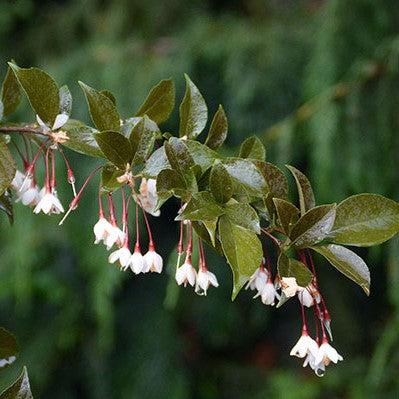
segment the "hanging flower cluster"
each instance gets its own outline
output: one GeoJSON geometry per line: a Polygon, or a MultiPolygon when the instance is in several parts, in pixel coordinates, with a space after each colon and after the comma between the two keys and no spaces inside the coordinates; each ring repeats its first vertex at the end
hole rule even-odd
{"type": "Polygon", "coordinates": [[[224,156],[218,150],[227,137],[229,123],[221,105],[213,117],[204,140],[197,139],[207,126],[208,112],[205,100],[195,85],[186,74],[186,90],[179,108],[180,121],[178,135],[162,132],[159,126],[168,119],[175,106],[174,82],[165,79],[152,88],[143,104],[134,114],[124,118],[119,114],[113,94],[106,90],[97,90],[79,81],[86,98],[94,127],[70,118],[72,98],[66,85],[60,88],[48,74],[37,68],[24,69],[11,62],[3,85],[0,110],[0,210],[6,211],[11,220],[13,209],[10,196],[13,192],[17,201],[32,208],[34,213],[57,214],[65,213],[57,192],[56,156],[60,154],[66,166],[68,182],[72,185],[73,197],[60,224],[76,209],[85,189],[97,174],[101,174],[98,199],[98,220],[93,228],[96,244],[103,244],[109,252],[108,262],[134,274],[163,271],[163,259],[157,252],[147,214],[157,217],[163,204],[174,196],[182,205],[175,218],[180,227],[175,278],[177,285],[191,286],[198,295],[206,295],[211,287],[220,286],[216,276],[208,267],[205,257],[205,244],[214,249],[226,259],[231,268],[233,279],[232,300],[245,285],[266,305],[279,307],[296,297],[299,305],[302,323],[302,334],[290,353],[300,358],[319,376],[323,375],[327,365],[344,360],[332,346],[331,318],[317,280],[317,271],[311,254],[318,253],[344,275],[355,282],[368,294],[370,287],[370,272],[364,261],[346,246],[367,247],[387,241],[399,231],[399,204],[380,195],[362,194],[352,196],[337,204],[317,205],[310,182],[304,174],[292,166],[286,166],[294,179],[299,198],[298,206],[290,200],[288,179],[281,169],[266,160],[266,149],[256,136],[246,139],[235,156],[224,156]],[[63,148],[102,160],[101,165],[94,169],[77,193],[75,189],[75,177],[63,148]],[[37,117],[35,123],[18,125],[7,120],[18,106],[22,92],[26,95],[37,117]],[[147,252],[141,252],[144,244],[140,222],[141,215],[148,240],[147,252]],[[44,164],[44,181],[38,181],[36,170],[41,158],[44,164]],[[12,147],[21,159],[23,171],[16,170],[12,147]],[[113,200],[121,194],[122,210],[117,211],[113,200]],[[193,264],[193,249],[197,241],[198,264],[193,264]]]}

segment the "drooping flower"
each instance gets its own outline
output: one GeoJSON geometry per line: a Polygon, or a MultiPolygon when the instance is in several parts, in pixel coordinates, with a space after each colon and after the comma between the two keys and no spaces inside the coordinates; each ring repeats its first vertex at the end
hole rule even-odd
{"type": "Polygon", "coordinates": [[[30,180],[30,186],[27,188],[21,191],[17,191],[17,197],[16,202],[22,202],[23,205],[32,207],[37,205],[41,198],[42,197],[41,192],[38,187],[34,181],[35,180],[30,180]]]}
{"type": "Polygon", "coordinates": [[[309,307],[313,306],[315,302],[320,303],[321,299],[320,295],[318,291],[315,286],[311,283],[307,286],[307,287],[299,292],[298,293],[298,298],[300,302],[303,306],[309,307]]]}
{"type": "Polygon", "coordinates": [[[183,284],[185,288],[188,284],[192,286],[194,286],[196,282],[197,274],[197,273],[194,267],[193,267],[190,259],[186,259],[186,260],[183,265],[179,267],[176,269],[175,278],[178,285],[182,285],[183,284]]]}
{"type": "Polygon", "coordinates": [[[254,272],[247,284],[245,288],[246,289],[257,290],[259,294],[261,293],[267,282],[268,278],[268,272],[265,268],[261,266],[254,272]]]}
{"type": "Polygon", "coordinates": [[[100,216],[99,219],[93,228],[95,239],[94,244],[98,244],[101,242],[105,243],[106,238],[108,237],[110,231],[112,231],[113,227],[104,216],[100,216]]]}
{"type": "Polygon", "coordinates": [[[299,291],[303,290],[304,287],[302,287],[298,285],[295,277],[282,277],[281,280],[281,288],[286,297],[292,297],[296,295],[299,291]]]}
{"type": "Polygon", "coordinates": [[[160,273],[162,272],[163,264],[163,260],[161,256],[157,253],[152,245],[149,245],[149,249],[147,253],[144,256],[145,270],[144,268],[143,272],[153,272],[160,273]]]}
{"type": "Polygon", "coordinates": [[[262,301],[265,305],[269,305],[274,306],[276,298],[278,300],[280,299],[280,295],[278,294],[272,281],[270,277],[267,282],[262,289],[258,294],[257,296],[260,295],[262,301]]]}
{"type": "Polygon", "coordinates": [[[41,212],[48,214],[59,214],[64,212],[64,208],[58,198],[57,193],[54,189],[52,192],[49,188],[45,188],[41,190],[41,195],[44,191],[44,194],[35,207],[33,212],[37,214],[41,212]]]}
{"type": "Polygon", "coordinates": [[[16,191],[18,192],[21,188],[23,184],[26,177],[26,175],[20,171],[18,169],[11,183],[11,187],[16,191]]]}
{"type": "Polygon", "coordinates": [[[146,269],[146,265],[142,254],[140,248],[136,244],[134,252],[131,257],[130,264],[130,266],[132,270],[135,274],[138,274],[142,272],[146,269]]]}
{"type": "Polygon", "coordinates": [[[154,216],[160,216],[160,210],[155,210],[158,202],[158,196],[156,188],[156,179],[150,179],[142,178],[140,186],[140,195],[138,196],[142,207],[146,212],[154,216]]]}
{"type": "Polygon", "coordinates": [[[311,338],[306,331],[303,331],[301,336],[297,342],[291,350],[290,353],[291,356],[295,356],[300,358],[304,358],[306,355],[310,354],[316,358],[316,356],[318,356],[319,351],[319,347],[316,341],[311,338]]]}
{"type": "Polygon", "coordinates": [[[323,362],[320,362],[316,364],[316,360],[315,356],[312,355],[314,354],[308,353],[303,364],[303,367],[306,367],[308,364],[319,378],[320,377],[324,376],[325,372],[325,366],[323,362]]]}
{"type": "Polygon", "coordinates": [[[207,291],[210,286],[218,287],[219,285],[216,276],[211,272],[205,268],[201,267],[200,268],[197,274],[195,292],[200,295],[207,295],[207,291]]]}
{"type": "Polygon", "coordinates": [[[342,361],[343,357],[339,354],[338,353],[336,349],[331,346],[328,342],[326,338],[325,338],[320,346],[317,354],[315,357],[315,364],[322,363],[326,366],[327,366],[332,362],[336,364],[338,361],[342,361]]]}
{"type": "Polygon", "coordinates": [[[104,242],[107,248],[107,250],[110,250],[116,243],[118,246],[122,246],[125,240],[126,235],[125,234],[116,224],[111,224],[110,222],[110,226],[108,230],[108,234],[105,239],[104,242]]]}
{"type": "Polygon", "coordinates": [[[127,245],[124,245],[123,247],[115,251],[110,254],[108,259],[111,264],[116,263],[114,262],[119,261],[121,268],[121,269],[125,271],[130,266],[131,256],[132,256],[129,249],[127,245]]]}

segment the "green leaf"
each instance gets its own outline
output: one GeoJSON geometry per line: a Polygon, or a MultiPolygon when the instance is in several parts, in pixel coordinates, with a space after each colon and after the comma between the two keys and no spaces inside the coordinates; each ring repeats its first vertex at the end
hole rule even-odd
{"type": "Polygon", "coordinates": [[[43,121],[53,125],[55,119],[59,112],[60,103],[59,100],[59,90],[57,85],[53,78],[45,72],[37,68],[21,68],[12,63],[8,63],[12,69],[21,87],[24,91],[33,109],[43,121]]]}
{"type": "Polygon", "coordinates": [[[104,89],[106,90],[100,90],[99,93],[109,98],[114,105],[115,107],[116,105],[116,99],[114,95],[111,91],[104,89]]]}
{"type": "Polygon", "coordinates": [[[98,131],[86,125],[80,121],[72,119],[69,119],[65,125],[62,128],[63,131],[66,131],[69,138],[63,145],[79,153],[86,155],[105,158],[105,155],[103,154],[94,137],[95,133],[98,133],[98,131]]]}
{"type": "Polygon", "coordinates": [[[150,178],[156,178],[161,171],[165,169],[170,169],[171,167],[166,155],[164,145],[153,152],[147,161],[144,169],[142,172],[143,176],[150,178]]]}
{"type": "Polygon", "coordinates": [[[19,347],[16,340],[15,336],[5,329],[0,326],[0,364],[3,364],[3,366],[0,365],[0,369],[5,366],[11,364],[15,361],[17,356],[19,353],[19,347]]]}
{"type": "Polygon", "coordinates": [[[202,172],[204,172],[212,166],[215,160],[220,158],[220,155],[203,144],[197,141],[189,140],[183,140],[186,145],[195,164],[201,167],[202,172]]]}
{"type": "Polygon", "coordinates": [[[215,248],[216,242],[216,233],[218,218],[216,218],[212,220],[206,220],[202,221],[203,224],[207,230],[212,244],[215,248]]]}
{"type": "Polygon", "coordinates": [[[32,393],[31,393],[29,380],[27,372],[26,367],[24,367],[22,372],[18,379],[9,387],[4,390],[0,395],[0,399],[33,399],[32,393]]]}
{"type": "Polygon", "coordinates": [[[289,236],[292,228],[297,222],[299,218],[300,212],[296,206],[289,202],[285,200],[278,198],[274,198],[273,200],[276,210],[278,218],[279,223],[283,230],[286,235],[289,236]]]}
{"type": "Polygon", "coordinates": [[[0,210],[6,213],[9,219],[10,224],[13,224],[14,220],[13,208],[13,204],[11,200],[11,198],[7,191],[2,195],[0,197],[0,210]]]}
{"type": "Polygon", "coordinates": [[[256,212],[249,204],[245,203],[234,202],[225,205],[225,212],[228,216],[231,222],[236,225],[252,231],[257,234],[260,234],[260,223],[259,218],[256,212]]]}
{"type": "Polygon", "coordinates": [[[229,201],[233,194],[233,184],[230,176],[220,161],[217,161],[212,168],[209,181],[210,189],[217,202],[221,203],[225,203],[229,201]]]}
{"type": "Polygon", "coordinates": [[[396,234],[399,230],[399,203],[376,194],[368,194],[366,193],[352,196],[343,201],[337,206],[335,223],[328,237],[335,243],[357,246],[370,246],[379,244],[386,241],[396,234]]]}
{"type": "Polygon", "coordinates": [[[238,158],[226,158],[223,162],[223,164],[233,181],[234,186],[234,190],[244,194],[256,196],[263,196],[269,191],[265,180],[263,176],[252,161],[238,158]]]}
{"type": "Polygon", "coordinates": [[[260,265],[263,256],[262,245],[257,235],[253,232],[247,229],[232,223],[227,215],[222,215],[219,220],[219,226],[218,231],[224,254],[232,270],[233,276],[233,284],[232,299],[233,301],[241,289],[260,265]]]}
{"type": "Polygon", "coordinates": [[[106,164],[102,169],[102,176],[101,183],[103,188],[108,191],[113,191],[119,188],[124,184],[122,183],[118,183],[117,178],[124,174],[124,171],[117,169],[114,165],[110,164],[106,164]]]}
{"type": "Polygon", "coordinates": [[[299,198],[301,214],[303,215],[307,211],[315,206],[315,200],[313,191],[310,183],[306,176],[296,168],[292,166],[286,165],[286,166],[294,176],[297,187],[299,198]]]}
{"type": "Polygon", "coordinates": [[[70,115],[72,110],[72,96],[69,89],[67,85],[63,85],[59,90],[59,100],[60,104],[59,113],[63,113],[65,114],[70,115]]]}
{"type": "Polygon", "coordinates": [[[239,157],[243,158],[247,158],[257,160],[264,161],[266,156],[266,150],[263,144],[257,136],[251,136],[242,143],[240,148],[239,157]]]}
{"type": "Polygon", "coordinates": [[[103,131],[112,131],[119,132],[120,128],[120,117],[118,112],[113,102],[107,96],[80,81],[78,82],[82,89],[85,95],[88,104],[91,117],[94,124],[98,130],[103,131]]]}
{"type": "Polygon", "coordinates": [[[2,85],[1,100],[4,106],[3,113],[4,116],[7,116],[11,114],[15,111],[21,100],[21,93],[20,88],[18,82],[14,73],[10,67],[8,67],[6,75],[2,85]]]}
{"type": "Polygon", "coordinates": [[[200,192],[193,195],[192,199],[188,202],[183,212],[174,219],[177,220],[183,220],[187,219],[193,221],[211,221],[223,214],[224,210],[221,206],[217,204],[212,196],[209,192],[200,192]]]}
{"type": "Polygon", "coordinates": [[[278,272],[281,277],[294,277],[298,285],[302,287],[307,287],[310,283],[313,276],[309,269],[301,262],[297,260],[289,258],[283,253],[281,253],[278,259],[278,272]]]}
{"type": "Polygon", "coordinates": [[[361,286],[361,287],[368,296],[370,292],[370,273],[365,261],[356,254],[350,250],[340,245],[331,244],[329,245],[313,247],[312,249],[324,256],[334,267],[350,279],[361,286]]]}
{"type": "Polygon", "coordinates": [[[0,140],[0,195],[2,195],[8,188],[11,184],[16,172],[16,167],[15,162],[7,146],[4,142],[0,140]]]}
{"type": "Polygon", "coordinates": [[[214,150],[218,149],[222,145],[226,139],[228,131],[228,124],[227,117],[221,104],[219,107],[213,118],[205,144],[205,145],[214,150]]]}
{"type": "Polygon", "coordinates": [[[261,172],[267,184],[269,191],[269,195],[270,199],[275,198],[288,199],[288,193],[289,189],[288,182],[283,172],[276,166],[268,162],[263,162],[259,161],[254,163],[260,172],[261,172]]]}
{"type": "Polygon", "coordinates": [[[186,196],[187,185],[183,177],[180,173],[175,170],[169,169],[164,169],[157,175],[157,193],[162,202],[161,205],[174,194],[179,197],[186,196]]]}
{"type": "Polygon", "coordinates": [[[328,234],[333,226],[336,212],[336,204],[331,205],[323,205],[311,209],[304,214],[292,228],[290,237],[293,244],[297,247],[302,248],[311,246],[323,240],[328,234]]]}
{"type": "MultiPolygon", "coordinates": [[[[221,245],[215,233],[212,234],[214,234],[213,239],[211,236],[212,232],[209,232],[209,224],[211,224],[215,222],[215,221],[207,221],[205,222],[192,222],[192,225],[195,231],[198,236],[212,247],[221,255],[223,255],[223,253],[221,245]],[[208,227],[205,227],[207,223],[208,227]]],[[[216,218],[216,223],[217,223],[217,219],[216,218]]]]}
{"type": "Polygon", "coordinates": [[[114,131],[104,131],[94,135],[95,140],[106,157],[109,161],[122,170],[126,169],[127,164],[131,164],[132,156],[133,154],[130,142],[126,137],[119,133],[114,131]]]}
{"type": "Polygon", "coordinates": [[[174,137],[171,137],[168,142],[164,144],[166,156],[172,168],[176,170],[184,176],[189,172],[191,167],[194,166],[194,162],[184,140],[179,139],[174,137]]]}
{"type": "Polygon", "coordinates": [[[207,107],[204,99],[198,89],[185,73],[186,89],[184,97],[180,105],[180,122],[179,133],[180,137],[195,138],[203,131],[207,121],[207,107]]]}
{"type": "Polygon", "coordinates": [[[129,138],[134,156],[133,159],[133,165],[138,165],[145,162],[152,152],[156,137],[159,130],[154,130],[153,125],[145,114],[141,121],[135,125],[132,130],[129,138]]]}
{"type": "Polygon", "coordinates": [[[175,100],[175,89],[173,81],[170,79],[162,80],[155,86],[151,90],[145,101],[135,115],[139,116],[148,115],[148,117],[154,121],[159,124],[167,120],[174,108],[175,100]]]}

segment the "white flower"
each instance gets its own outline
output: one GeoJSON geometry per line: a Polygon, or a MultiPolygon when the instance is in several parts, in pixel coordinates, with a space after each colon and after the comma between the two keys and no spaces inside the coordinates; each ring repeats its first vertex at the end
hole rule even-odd
{"type": "Polygon", "coordinates": [[[66,113],[61,113],[56,116],[53,126],[51,127],[44,122],[39,116],[40,115],[36,115],[36,119],[43,132],[44,133],[48,133],[47,132],[56,130],[60,128],[68,121],[69,117],[66,113]]]}
{"type": "Polygon", "coordinates": [[[290,353],[291,356],[296,356],[300,358],[304,358],[309,353],[316,358],[319,352],[319,347],[316,341],[311,338],[308,334],[303,332],[301,336],[297,342],[291,350],[290,353]]]}
{"type": "Polygon", "coordinates": [[[343,360],[343,356],[339,355],[335,348],[334,348],[325,340],[319,348],[317,355],[316,357],[315,355],[315,364],[323,363],[325,366],[329,366],[330,362],[336,363],[343,360]]]}
{"type": "Polygon", "coordinates": [[[211,272],[210,271],[205,269],[205,270],[200,268],[200,269],[197,274],[195,292],[200,295],[206,295],[208,289],[211,285],[215,287],[219,286],[216,276],[211,272]]]}
{"type": "Polygon", "coordinates": [[[310,352],[305,359],[304,364],[303,362],[303,367],[305,367],[308,365],[312,368],[317,376],[320,377],[324,376],[325,370],[325,366],[323,362],[316,364],[316,359],[310,352]]]}
{"type": "Polygon", "coordinates": [[[110,254],[108,259],[109,263],[113,264],[117,261],[119,261],[122,270],[126,270],[129,267],[132,254],[131,256],[130,250],[126,247],[128,246],[123,246],[123,247],[115,251],[110,254]]]}
{"type": "Polygon", "coordinates": [[[4,366],[12,364],[16,359],[16,357],[14,356],[10,356],[10,357],[2,359],[0,359],[0,368],[3,368],[4,366]]]}
{"type": "Polygon", "coordinates": [[[36,206],[40,200],[42,196],[40,191],[37,186],[32,180],[30,186],[30,187],[21,191],[17,191],[17,197],[16,202],[22,202],[23,205],[28,206],[36,206]]]}
{"type": "Polygon", "coordinates": [[[280,297],[280,296],[277,292],[271,280],[269,280],[262,289],[257,296],[260,295],[262,301],[265,305],[269,305],[274,306],[275,302],[276,297],[279,301],[280,297]]]}
{"type": "Polygon", "coordinates": [[[185,287],[189,284],[194,287],[196,280],[197,274],[195,268],[192,266],[191,262],[186,261],[184,264],[176,269],[175,278],[178,285],[180,285],[184,284],[185,287]]]}
{"type": "Polygon", "coordinates": [[[37,214],[41,212],[42,212],[46,214],[56,214],[63,213],[64,209],[62,205],[57,196],[57,194],[55,191],[52,193],[46,190],[45,193],[41,199],[40,199],[33,212],[37,214]]]}
{"type": "Polygon", "coordinates": [[[144,210],[154,216],[160,216],[160,210],[155,210],[158,202],[158,197],[156,187],[156,179],[150,179],[142,178],[140,186],[140,193],[139,197],[140,203],[144,210]]]}
{"type": "Polygon", "coordinates": [[[287,298],[295,296],[297,292],[303,290],[304,287],[302,287],[298,285],[295,277],[282,277],[281,280],[281,285],[282,291],[285,295],[287,298]]]}
{"type": "Polygon", "coordinates": [[[146,269],[146,267],[143,256],[138,248],[134,248],[136,249],[131,257],[130,264],[130,266],[132,270],[135,274],[138,274],[142,272],[146,269]]]}
{"type": "Polygon", "coordinates": [[[113,227],[107,220],[104,216],[101,216],[97,222],[94,226],[93,229],[95,237],[95,242],[93,243],[97,244],[101,242],[105,242],[106,238],[107,238],[109,233],[113,228],[113,227]]]}
{"type": "Polygon", "coordinates": [[[263,268],[258,268],[253,274],[247,284],[245,288],[246,289],[257,290],[260,294],[267,282],[268,276],[268,271],[263,268]]]}
{"type": "Polygon", "coordinates": [[[125,240],[125,233],[116,225],[110,224],[109,228],[108,229],[108,234],[105,239],[104,242],[107,248],[107,250],[110,250],[116,243],[118,246],[122,246],[125,240]]]}
{"type": "Polygon", "coordinates": [[[11,187],[16,191],[19,191],[21,188],[24,182],[26,175],[18,170],[17,170],[15,175],[11,183],[11,187]]]}
{"type": "Polygon", "coordinates": [[[144,272],[148,272],[148,271],[160,273],[162,272],[163,265],[163,261],[162,257],[158,254],[156,253],[154,249],[150,248],[146,254],[144,256],[145,270],[142,271],[144,272]]]}
{"type": "Polygon", "coordinates": [[[303,306],[309,307],[313,306],[315,302],[315,298],[317,303],[320,303],[321,299],[319,292],[313,284],[309,284],[308,286],[297,294],[300,302],[303,306]]]}

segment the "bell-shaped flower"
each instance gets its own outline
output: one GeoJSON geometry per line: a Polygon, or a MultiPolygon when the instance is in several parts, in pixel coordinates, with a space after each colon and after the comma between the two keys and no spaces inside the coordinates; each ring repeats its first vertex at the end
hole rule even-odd
{"type": "Polygon", "coordinates": [[[142,178],[140,186],[140,192],[139,196],[140,203],[143,209],[148,213],[154,216],[160,216],[160,210],[156,210],[158,202],[158,196],[156,188],[156,179],[150,179],[142,178]]]}
{"type": "Polygon", "coordinates": [[[143,255],[141,253],[140,248],[136,245],[134,252],[131,257],[130,264],[131,270],[136,274],[138,274],[146,270],[146,267],[143,255]]]}
{"type": "Polygon", "coordinates": [[[17,197],[16,202],[22,202],[23,205],[32,207],[37,205],[40,200],[42,197],[41,191],[33,180],[30,180],[30,186],[27,188],[21,191],[17,191],[17,197]]]}
{"type": "Polygon", "coordinates": [[[108,259],[109,263],[113,264],[117,261],[119,261],[121,268],[121,269],[125,271],[130,266],[131,256],[132,256],[130,251],[127,245],[124,245],[123,247],[115,251],[110,254],[108,259]]]}
{"type": "Polygon", "coordinates": [[[343,357],[328,343],[326,338],[320,346],[317,354],[315,357],[315,364],[322,363],[326,366],[327,366],[331,363],[330,362],[336,363],[343,360],[343,357]]]}
{"type": "Polygon", "coordinates": [[[273,283],[271,279],[268,279],[267,283],[264,286],[261,291],[260,290],[257,296],[261,295],[260,296],[262,301],[265,305],[269,305],[274,306],[276,298],[278,301],[280,298],[280,296],[277,292],[273,283]]]}
{"type": "Polygon", "coordinates": [[[94,242],[95,244],[99,244],[101,242],[105,243],[106,238],[107,238],[109,233],[113,228],[113,227],[104,216],[100,216],[99,220],[97,222],[94,226],[93,229],[95,237],[95,241],[94,242]]]}
{"type": "Polygon", "coordinates": [[[323,362],[320,362],[316,364],[316,360],[315,356],[312,355],[314,354],[308,353],[303,364],[303,367],[305,367],[308,365],[309,365],[318,377],[323,377],[325,373],[325,366],[323,362]]]}
{"type": "Polygon", "coordinates": [[[259,267],[253,274],[247,284],[245,288],[246,289],[257,290],[259,294],[261,293],[267,282],[268,278],[268,271],[262,267],[259,267]]]}
{"type": "Polygon", "coordinates": [[[213,273],[206,269],[200,267],[200,268],[197,274],[195,292],[200,295],[207,295],[207,290],[208,290],[210,286],[218,287],[219,285],[216,277],[213,273]]]}
{"type": "Polygon", "coordinates": [[[25,180],[26,176],[26,175],[18,170],[17,170],[15,175],[11,183],[11,187],[16,191],[18,192],[21,188],[25,180]]]}
{"type": "MultiPolygon", "coordinates": [[[[37,214],[41,212],[48,214],[59,214],[64,212],[64,208],[58,198],[56,191],[51,192],[47,187],[44,191],[44,194],[35,207],[33,212],[37,214]]],[[[40,196],[43,192],[42,190],[40,196]]]]}
{"type": "Polygon", "coordinates": [[[318,291],[315,286],[311,283],[304,289],[297,293],[300,302],[303,306],[310,307],[314,305],[316,300],[317,303],[320,303],[321,299],[320,295],[318,291]]]}
{"type": "Polygon", "coordinates": [[[295,296],[299,291],[303,290],[304,287],[302,287],[298,285],[295,277],[282,277],[281,280],[281,287],[282,291],[285,295],[287,298],[295,296]]]}
{"type": "Polygon", "coordinates": [[[51,127],[42,120],[39,116],[40,115],[36,115],[36,119],[38,123],[41,128],[43,133],[47,133],[51,131],[54,131],[59,129],[68,121],[69,117],[70,116],[65,113],[61,113],[56,116],[53,126],[51,127]]]}
{"type": "Polygon", "coordinates": [[[186,260],[184,264],[176,269],[175,277],[176,281],[179,286],[183,284],[184,286],[185,287],[186,287],[188,283],[189,285],[194,286],[196,282],[197,273],[190,260],[186,260]]]}
{"type": "Polygon", "coordinates": [[[126,235],[125,234],[116,224],[110,224],[110,226],[108,230],[108,234],[105,239],[104,242],[107,248],[107,250],[110,250],[116,243],[118,246],[122,246],[125,240],[126,235]]]}
{"type": "Polygon", "coordinates": [[[144,256],[145,270],[142,271],[144,272],[148,272],[148,271],[152,272],[161,273],[162,272],[163,264],[163,260],[161,256],[157,253],[156,253],[154,247],[150,246],[148,251],[144,256]]]}
{"type": "Polygon", "coordinates": [[[314,340],[309,336],[307,332],[302,332],[301,336],[297,342],[291,350],[290,353],[291,356],[295,356],[300,358],[304,358],[309,353],[316,358],[318,355],[319,347],[316,341],[314,340]]]}

